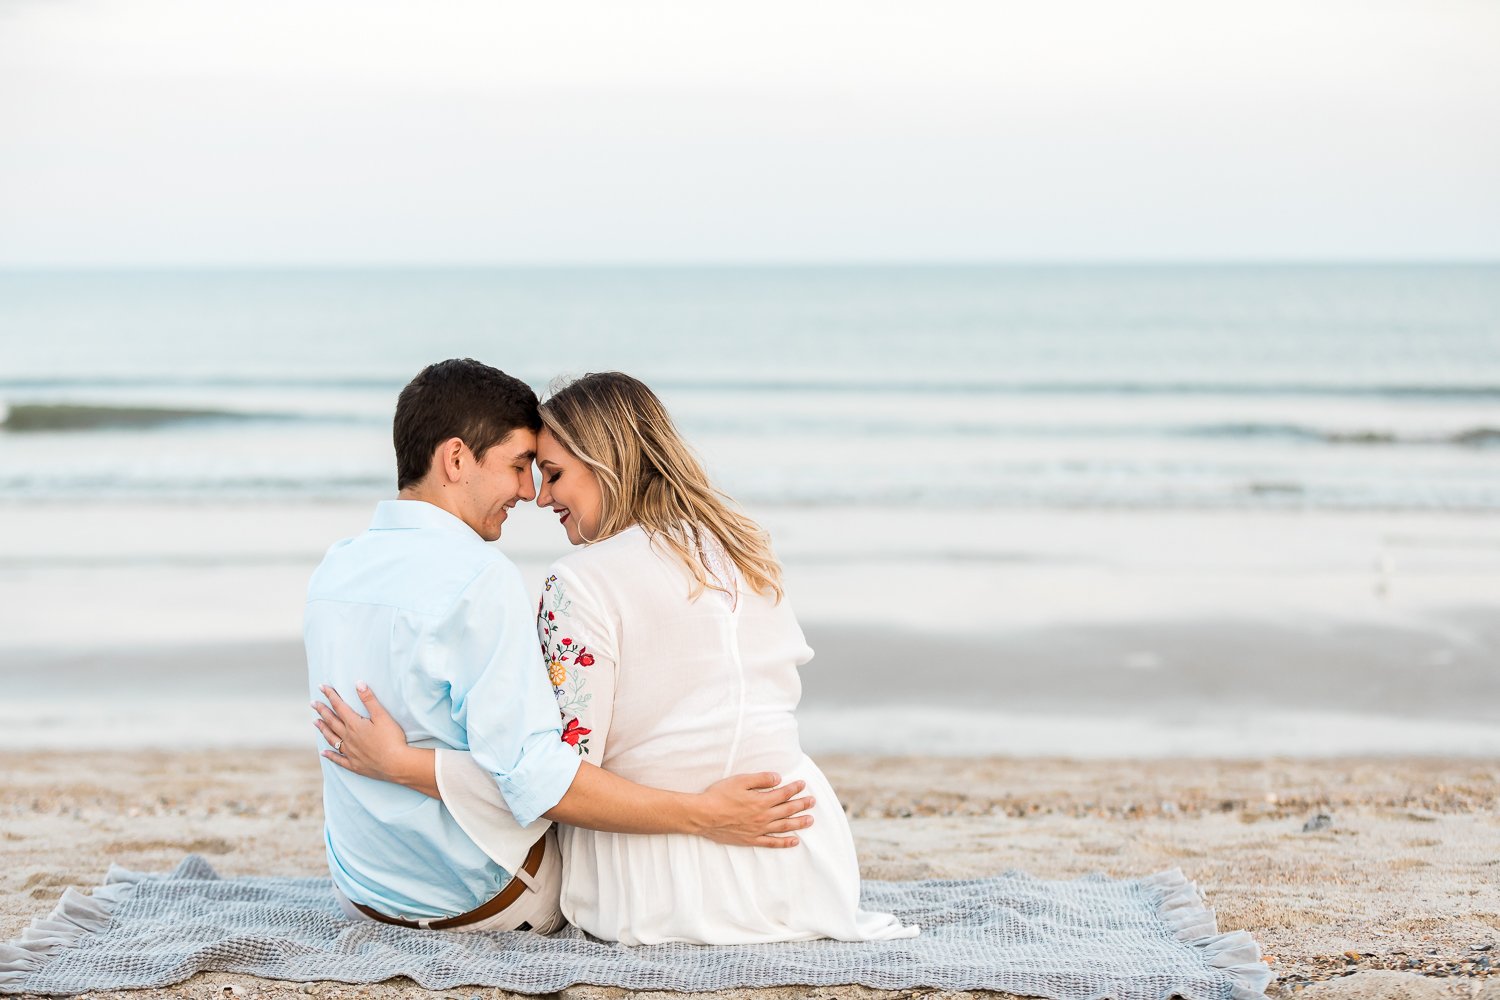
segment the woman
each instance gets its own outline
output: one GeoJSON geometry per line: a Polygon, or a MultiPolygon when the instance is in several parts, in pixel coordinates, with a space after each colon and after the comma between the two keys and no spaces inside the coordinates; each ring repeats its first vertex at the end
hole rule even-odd
{"type": "Polygon", "coordinates": [[[602,373],[575,380],[544,403],[536,457],[542,480],[537,503],[556,512],[572,544],[584,547],[554,563],[544,583],[537,625],[548,670],[563,717],[563,738],[589,761],[632,780],[669,790],[697,791],[734,772],[766,770],[806,781],[814,820],[791,851],[733,847],[686,835],[625,835],[563,827],[562,913],[570,922],[600,938],[634,944],[680,941],[709,945],[824,938],[855,941],[916,935],[892,916],[859,910],[859,874],[852,836],[834,791],[800,746],[793,712],[801,694],[797,668],[813,655],[784,597],[780,570],[765,534],[713,488],[656,396],[640,381],[619,373],[602,373]]]}

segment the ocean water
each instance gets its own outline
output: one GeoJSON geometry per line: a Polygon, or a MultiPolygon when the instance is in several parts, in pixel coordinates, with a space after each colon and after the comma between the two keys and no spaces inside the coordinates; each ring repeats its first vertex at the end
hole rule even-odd
{"type": "MultiPolygon", "coordinates": [[[[801,726],[809,748],[866,752],[1205,755],[1497,752],[1494,583],[1500,572],[1500,266],[1198,267],[1052,267],[0,273],[0,736],[0,746],[304,745],[308,737],[299,633],[305,579],[331,540],[362,529],[374,501],[394,491],[389,418],[400,387],[428,361],[474,355],[544,388],[556,375],[619,368],[655,386],[716,476],[774,535],[799,615],[819,652],[806,674],[801,726]]],[[[519,509],[501,542],[534,588],[566,546],[553,518],[519,509]]]]}
{"type": "Polygon", "coordinates": [[[106,499],[376,499],[394,490],[388,426],[396,392],[424,363],[471,355],[544,387],[557,375],[618,368],[643,378],[661,394],[723,487],[749,505],[1344,509],[1500,511],[1500,265],[1426,266],[1236,266],[611,269],[0,273],[0,498],[11,503],[106,499]]]}

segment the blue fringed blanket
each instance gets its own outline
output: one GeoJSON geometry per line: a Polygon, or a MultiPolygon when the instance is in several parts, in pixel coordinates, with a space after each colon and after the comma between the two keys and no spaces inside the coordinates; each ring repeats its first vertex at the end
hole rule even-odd
{"type": "Polygon", "coordinates": [[[169,875],[144,875],[115,868],[91,897],[69,889],[50,916],[36,920],[19,941],[0,945],[0,993],[62,994],[171,985],[202,971],[229,972],[279,980],[372,983],[403,975],[428,988],[491,987],[531,994],[552,993],[577,982],[644,990],[708,991],[747,987],[856,984],[885,989],[996,990],[1057,1000],[1159,1000],[1176,995],[1191,1000],[1261,1000],[1271,975],[1248,932],[1221,934],[1195,886],[1177,870],[1128,881],[1092,876],[1074,881],[1043,881],[1015,871],[988,879],[864,883],[863,906],[922,926],[919,938],[861,943],[822,941],[727,947],[668,945],[629,947],[601,942],[571,927],[559,934],[423,932],[343,918],[325,878],[219,877],[203,859],[190,855],[169,875]]]}

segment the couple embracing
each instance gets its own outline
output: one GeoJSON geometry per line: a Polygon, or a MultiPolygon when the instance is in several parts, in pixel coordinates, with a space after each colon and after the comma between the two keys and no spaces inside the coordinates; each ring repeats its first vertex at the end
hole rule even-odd
{"type": "Polygon", "coordinates": [[[526,383],[470,359],[429,365],[401,392],[393,422],[400,498],[380,503],[368,532],[333,546],[311,580],[304,623],[311,689],[322,735],[327,857],[339,903],[349,917],[433,929],[554,931],[568,922],[599,938],[626,943],[736,944],[826,938],[851,941],[909,937],[918,930],[859,907],[860,878],[852,835],[834,792],[800,746],[794,712],[801,692],[797,669],[812,656],[783,593],[781,572],[765,534],[712,486],[656,396],[642,382],[615,372],[574,380],[541,404],[526,383]],[[556,513],[575,551],[552,564],[535,614],[517,568],[493,545],[513,505],[532,499],[556,513]],[[358,712],[341,695],[358,695],[358,712]]]}

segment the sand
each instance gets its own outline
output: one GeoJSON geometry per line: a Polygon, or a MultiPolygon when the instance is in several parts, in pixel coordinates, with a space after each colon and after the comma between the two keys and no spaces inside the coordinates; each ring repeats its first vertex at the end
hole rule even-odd
{"type": "MultiPolygon", "coordinates": [[[[1248,929],[1262,943],[1278,976],[1270,994],[1318,999],[1476,997],[1500,1000],[1500,979],[1488,974],[1500,955],[1500,761],[1468,759],[1201,760],[1105,761],[844,757],[822,760],[851,817],[866,878],[976,877],[1018,867],[1043,877],[1068,878],[1095,871],[1129,877],[1179,865],[1204,888],[1225,929],[1248,929]],[[1325,828],[1304,832],[1305,822],[1320,813],[1330,817],[1325,828]]],[[[322,874],[318,767],[306,752],[214,750],[185,755],[143,750],[119,753],[7,752],[0,762],[0,939],[10,939],[70,886],[88,890],[111,862],[142,870],[167,870],[189,851],[205,855],[224,874],[322,874]]],[[[215,997],[231,985],[247,996],[495,997],[494,990],[426,991],[405,980],[368,987],[289,984],[211,973],[154,994],[177,997],[215,997]]],[[[856,987],[811,989],[752,991],[760,998],[867,998],[891,995],[856,987]]],[[[623,991],[580,987],[564,992],[576,1000],[618,997],[623,991]]]]}

